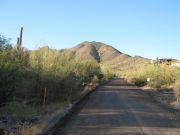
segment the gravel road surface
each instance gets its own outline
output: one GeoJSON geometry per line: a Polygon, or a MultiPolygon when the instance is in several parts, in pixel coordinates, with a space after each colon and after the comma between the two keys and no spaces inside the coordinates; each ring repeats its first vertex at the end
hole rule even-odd
{"type": "Polygon", "coordinates": [[[89,96],[86,102],[82,105],[81,109],[74,114],[63,127],[59,127],[59,128],[55,135],[180,135],[180,117],[166,110],[152,100],[146,93],[142,91],[137,87],[131,85],[127,83],[122,79],[114,79],[105,85],[100,87],[89,96]]]}

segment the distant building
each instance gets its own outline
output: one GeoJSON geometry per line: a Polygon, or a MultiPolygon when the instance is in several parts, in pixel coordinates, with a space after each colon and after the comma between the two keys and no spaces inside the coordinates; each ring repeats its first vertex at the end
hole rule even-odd
{"type": "Polygon", "coordinates": [[[177,66],[179,67],[180,65],[180,61],[179,61],[175,59],[166,58],[160,59],[157,58],[156,60],[151,60],[150,63],[153,64],[159,64],[164,65],[177,66]]]}
{"type": "Polygon", "coordinates": [[[159,59],[159,62],[158,63],[166,65],[172,65],[170,64],[176,60],[173,59],[159,59]]]}

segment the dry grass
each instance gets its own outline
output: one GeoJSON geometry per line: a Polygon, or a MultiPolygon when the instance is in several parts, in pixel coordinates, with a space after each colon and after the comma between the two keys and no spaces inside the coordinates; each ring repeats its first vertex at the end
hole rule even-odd
{"type": "Polygon", "coordinates": [[[148,86],[156,88],[165,87],[167,87],[173,85],[175,81],[179,78],[180,74],[180,68],[177,68],[168,66],[154,65],[147,64],[145,65],[140,65],[132,70],[127,70],[125,73],[127,78],[133,83],[140,86],[148,85],[148,86]],[[147,78],[151,79],[149,80],[151,81],[147,82],[147,78]]]}
{"type": "Polygon", "coordinates": [[[180,103],[180,79],[178,79],[175,83],[175,84],[174,88],[177,100],[177,103],[180,103]]]}
{"type": "Polygon", "coordinates": [[[30,125],[32,126],[26,125],[22,125],[24,126],[19,127],[17,131],[8,133],[7,135],[40,135],[38,134],[42,133],[43,129],[44,126],[40,125],[30,125]]]}

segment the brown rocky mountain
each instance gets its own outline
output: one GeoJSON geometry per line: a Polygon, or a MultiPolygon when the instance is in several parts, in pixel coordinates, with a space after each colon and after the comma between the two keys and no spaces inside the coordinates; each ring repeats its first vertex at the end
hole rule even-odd
{"type": "Polygon", "coordinates": [[[133,57],[127,54],[125,54],[119,51],[113,47],[109,45],[99,42],[94,42],[96,41],[91,42],[87,42],[87,41],[79,44],[72,48],[66,50],[71,52],[76,59],[93,59],[97,61],[99,63],[103,63],[105,64],[117,66],[118,65],[132,63],[132,62],[137,63],[146,62],[150,60],[139,56],[137,56],[133,57]]]}
{"type": "Polygon", "coordinates": [[[105,43],[98,42],[92,41],[94,42],[86,42],[88,41],[81,43],[72,48],[68,49],[70,51],[73,53],[76,59],[81,58],[90,58],[95,60],[100,63],[106,63],[117,59],[118,60],[123,60],[127,58],[132,57],[126,54],[124,54],[116,49],[109,45],[103,44],[105,43]]]}

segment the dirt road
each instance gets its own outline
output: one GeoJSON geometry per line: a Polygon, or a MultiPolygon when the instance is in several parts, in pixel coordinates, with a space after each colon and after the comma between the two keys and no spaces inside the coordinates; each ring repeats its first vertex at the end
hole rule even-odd
{"type": "Polygon", "coordinates": [[[166,110],[152,101],[150,97],[136,87],[127,84],[124,80],[120,79],[115,79],[107,84],[99,88],[89,96],[89,98],[80,110],[75,114],[72,117],[66,124],[63,128],[59,128],[55,134],[58,135],[118,135],[180,135],[180,118],[166,110]]]}

